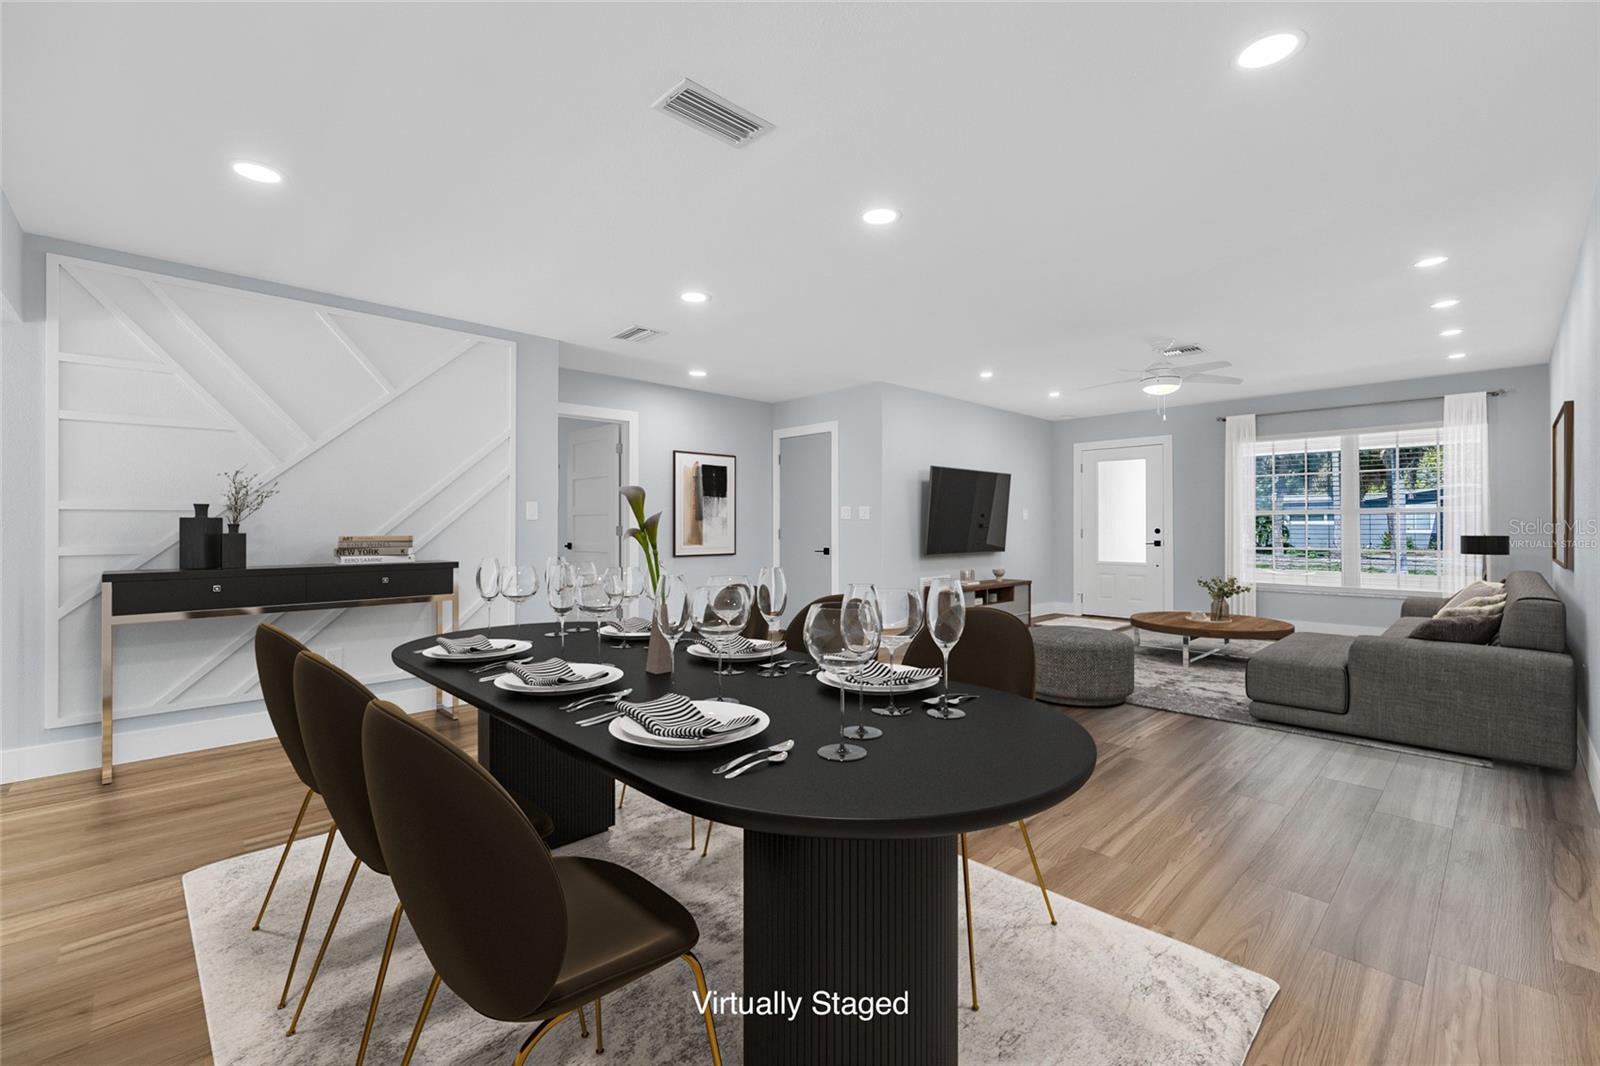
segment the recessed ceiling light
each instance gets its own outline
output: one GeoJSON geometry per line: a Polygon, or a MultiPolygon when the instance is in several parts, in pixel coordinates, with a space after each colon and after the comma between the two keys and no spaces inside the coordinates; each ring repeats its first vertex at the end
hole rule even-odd
{"type": "Polygon", "coordinates": [[[1304,33],[1297,31],[1283,31],[1266,35],[1255,40],[1239,53],[1235,63],[1242,69],[1258,69],[1270,66],[1289,58],[1302,48],[1306,39],[1304,33]]]}
{"type": "Polygon", "coordinates": [[[1048,392],[1048,397],[1054,399],[1059,398],[1061,394],[1059,390],[1052,390],[1048,392]]]}
{"type": "Polygon", "coordinates": [[[680,298],[683,302],[691,304],[704,304],[710,300],[710,295],[704,292],[691,290],[680,293],[680,298]]]}
{"type": "Polygon", "coordinates": [[[862,216],[863,222],[872,225],[888,225],[900,219],[900,212],[896,209],[888,207],[877,207],[865,211],[862,216]]]}
{"type": "Polygon", "coordinates": [[[1447,358],[1453,360],[1463,359],[1467,356],[1465,352],[1456,352],[1448,355],[1447,358]]]}
{"type": "Polygon", "coordinates": [[[1463,331],[1459,328],[1450,328],[1440,332],[1439,336],[1448,338],[1460,335],[1463,331]]]}
{"type": "Polygon", "coordinates": [[[980,372],[978,376],[982,379],[986,380],[990,379],[994,376],[994,372],[991,370],[985,370],[980,372]]]}
{"type": "Polygon", "coordinates": [[[689,376],[696,378],[703,378],[707,376],[707,370],[696,368],[698,369],[690,369],[688,372],[689,376]]]}
{"type": "Polygon", "coordinates": [[[1454,298],[1446,298],[1437,301],[1430,305],[1432,309],[1436,310],[1453,308],[1458,305],[1460,301],[1454,298]]]}
{"type": "Polygon", "coordinates": [[[1444,255],[1430,255],[1416,261],[1414,265],[1417,268],[1424,269],[1434,267],[1442,264],[1447,261],[1448,257],[1444,255]]]}
{"type": "Polygon", "coordinates": [[[239,176],[257,183],[270,184],[282,183],[283,178],[280,172],[263,164],[240,160],[232,163],[232,170],[239,176]]]}

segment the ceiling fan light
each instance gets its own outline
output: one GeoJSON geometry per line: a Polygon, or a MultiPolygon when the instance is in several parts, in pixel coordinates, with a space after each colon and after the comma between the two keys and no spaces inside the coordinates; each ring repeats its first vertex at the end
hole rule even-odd
{"type": "Polygon", "coordinates": [[[1182,379],[1175,374],[1157,374],[1145,378],[1141,384],[1142,391],[1153,396],[1166,396],[1177,392],[1181,387],[1182,379]]]}

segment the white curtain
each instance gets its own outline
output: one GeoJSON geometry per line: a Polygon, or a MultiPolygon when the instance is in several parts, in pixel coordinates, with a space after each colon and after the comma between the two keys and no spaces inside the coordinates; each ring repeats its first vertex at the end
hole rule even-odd
{"type": "Polygon", "coordinates": [[[1255,414],[1227,416],[1225,430],[1225,539],[1224,576],[1236,577],[1241,583],[1252,585],[1252,591],[1236,596],[1229,604],[1235,614],[1255,615],[1256,600],[1253,583],[1255,540],[1255,464],[1256,424],[1255,414]]]}
{"type": "Polygon", "coordinates": [[[1458,539],[1463,535],[1478,535],[1489,533],[1488,440],[1487,393],[1478,392],[1445,396],[1441,438],[1443,470],[1442,484],[1443,534],[1441,571],[1442,591],[1448,593],[1458,590],[1480,576],[1483,560],[1477,556],[1461,556],[1458,539]]]}

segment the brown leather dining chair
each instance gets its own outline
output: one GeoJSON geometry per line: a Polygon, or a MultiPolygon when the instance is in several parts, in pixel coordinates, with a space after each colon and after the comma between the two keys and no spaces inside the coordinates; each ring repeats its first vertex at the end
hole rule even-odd
{"type": "MultiPolygon", "coordinates": [[[[1035,699],[1036,670],[1035,648],[1029,626],[1014,614],[992,608],[977,607],[967,610],[962,636],[950,653],[950,681],[982,686],[1029,699],[1035,699]]],[[[970,882],[966,833],[960,834],[972,1008],[978,1010],[970,882]]],[[[908,647],[904,660],[905,666],[941,668],[944,659],[925,628],[908,647]]],[[[1052,925],[1058,924],[1024,820],[1019,819],[1018,825],[1052,925]]]]}
{"type": "MultiPolygon", "coordinates": [[[[294,701],[293,683],[294,663],[300,652],[308,650],[304,644],[283,630],[270,624],[260,624],[256,630],[254,645],[259,683],[268,714],[282,748],[297,776],[306,787],[306,792],[251,930],[259,929],[311,799],[319,790],[304,746],[294,701]]],[[[278,1007],[284,1008],[315,904],[337,827],[336,823],[329,827],[316,877],[313,882],[278,1007]]]]}
{"type": "MultiPolygon", "coordinates": [[[[602,1029],[600,998],[681,957],[692,970],[699,995],[706,996],[705,974],[693,951],[700,934],[693,917],[678,901],[641,876],[617,864],[583,857],[553,857],[516,800],[480,765],[445,738],[409,719],[393,705],[378,699],[366,710],[362,739],[366,774],[375,823],[395,887],[434,973],[401,1064],[409,1066],[441,982],[476,1011],[499,1021],[537,1023],[514,1059],[521,1066],[547,1031],[590,1001],[596,1003],[597,1037],[602,1029]]],[[[709,1004],[703,1015],[713,1066],[722,1062],[709,1004]]]]}
{"type": "MultiPolygon", "coordinates": [[[[362,722],[366,707],[376,697],[355,678],[314,652],[302,651],[295,660],[293,683],[300,729],[311,768],[346,843],[355,857],[328,925],[286,1035],[295,1032],[358,871],[364,865],[378,874],[388,875],[388,867],[374,823],[362,759],[362,722]]],[[[397,903],[389,926],[357,1058],[357,1066],[364,1060],[403,908],[397,903]]],[[[548,816],[534,809],[533,830],[547,836],[553,827],[548,816]]]]}

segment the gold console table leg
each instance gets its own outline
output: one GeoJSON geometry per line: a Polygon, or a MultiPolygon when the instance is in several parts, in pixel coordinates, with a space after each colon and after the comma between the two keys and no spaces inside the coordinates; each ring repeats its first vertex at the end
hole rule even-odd
{"type": "Polygon", "coordinates": [[[101,784],[110,784],[113,778],[113,696],[112,587],[109,582],[101,582],[101,622],[100,626],[102,695],[101,702],[101,784]]]}

